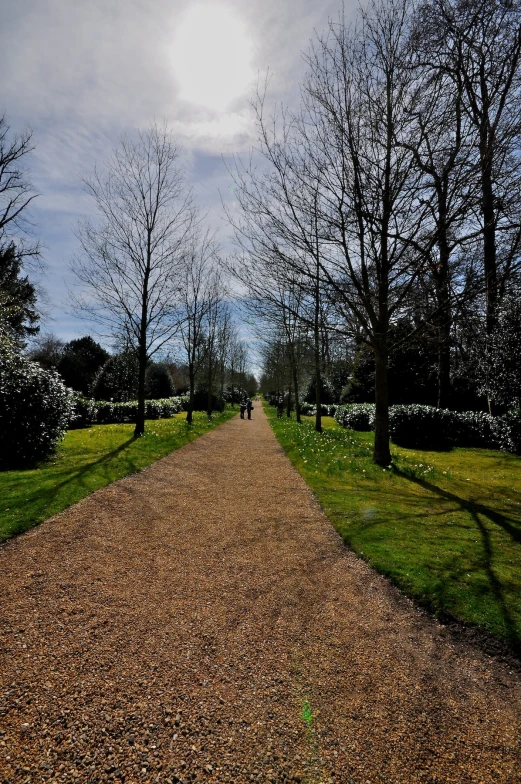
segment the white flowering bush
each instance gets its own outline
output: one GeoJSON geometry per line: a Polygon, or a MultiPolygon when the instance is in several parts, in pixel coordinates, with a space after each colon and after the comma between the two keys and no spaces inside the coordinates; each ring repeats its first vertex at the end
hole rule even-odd
{"type": "Polygon", "coordinates": [[[412,404],[414,405],[394,405],[389,410],[389,430],[390,436],[394,443],[408,448],[441,450],[451,448],[455,441],[455,434],[453,426],[454,418],[452,412],[443,409],[439,409],[429,406],[412,404]]]}
{"type": "Polygon", "coordinates": [[[517,410],[513,410],[495,420],[495,430],[497,442],[501,450],[512,453],[517,455],[521,455],[521,411],[517,410]]]}
{"type": "Polygon", "coordinates": [[[0,343],[0,469],[4,470],[31,466],[48,455],[64,435],[68,425],[72,404],[72,396],[56,372],[45,370],[35,363],[16,353],[11,346],[0,343]]]}
{"type": "Polygon", "coordinates": [[[374,430],[375,405],[367,403],[361,403],[357,404],[350,404],[338,406],[334,415],[337,422],[342,426],[352,430],[361,431],[367,431],[374,430]]]}
{"type": "MultiPolygon", "coordinates": [[[[130,423],[136,421],[138,401],[121,402],[103,401],[96,401],[76,395],[73,401],[69,427],[75,429],[100,424],[130,423]]],[[[185,410],[186,398],[178,396],[162,399],[145,401],[145,419],[152,419],[169,418],[185,410]]]]}

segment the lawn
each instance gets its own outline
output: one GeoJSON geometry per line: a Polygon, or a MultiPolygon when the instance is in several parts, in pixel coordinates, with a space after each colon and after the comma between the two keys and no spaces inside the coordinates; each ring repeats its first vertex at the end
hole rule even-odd
{"type": "Polygon", "coordinates": [[[274,409],[267,408],[271,424],[281,444],[318,499],[329,518],[348,546],[407,593],[443,617],[449,617],[479,627],[521,654],[521,457],[489,450],[459,448],[449,452],[415,451],[392,446],[393,465],[391,469],[378,468],[371,460],[373,434],[356,432],[340,428],[332,418],[323,419],[324,431],[321,435],[313,430],[313,420],[306,417],[301,425],[285,418],[277,420],[274,409]]]}
{"type": "Polygon", "coordinates": [[[235,415],[236,411],[228,409],[221,414],[214,414],[210,422],[204,413],[195,413],[192,427],[185,422],[186,413],[179,414],[170,419],[147,421],[145,435],[137,439],[133,437],[134,424],[102,425],[68,432],[52,457],[33,470],[0,471],[0,541],[5,540],[32,527],[69,506],[94,491],[141,469],[200,436],[235,415]]]}

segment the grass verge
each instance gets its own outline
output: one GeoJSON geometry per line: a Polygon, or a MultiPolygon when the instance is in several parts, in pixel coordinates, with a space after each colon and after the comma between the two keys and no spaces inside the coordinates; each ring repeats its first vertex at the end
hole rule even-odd
{"type": "Polygon", "coordinates": [[[98,489],[147,466],[193,440],[234,416],[238,412],[228,409],[221,414],[214,414],[210,422],[204,413],[195,412],[192,426],[186,424],[184,412],[169,419],[147,421],[145,436],[137,439],[133,437],[134,424],[104,425],[69,431],[53,456],[35,469],[0,472],[0,542],[29,529],[98,489]]]}
{"type": "Polygon", "coordinates": [[[457,448],[450,452],[427,452],[392,447],[393,466],[390,470],[377,467],[371,460],[373,434],[342,429],[332,418],[323,418],[324,433],[317,434],[309,417],[300,425],[286,418],[278,420],[274,409],[266,408],[276,435],[292,462],[313,491],[329,518],[348,546],[408,594],[443,618],[451,618],[476,627],[508,645],[517,655],[521,655],[521,457],[490,450],[457,448]]]}

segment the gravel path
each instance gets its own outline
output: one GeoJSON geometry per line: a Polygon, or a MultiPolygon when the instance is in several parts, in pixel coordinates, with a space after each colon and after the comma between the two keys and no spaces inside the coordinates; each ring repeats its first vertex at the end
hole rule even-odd
{"type": "Polygon", "coordinates": [[[521,781],[521,685],[519,675],[462,643],[455,643],[443,628],[429,620],[345,548],[276,441],[259,406],[252,421],[234,419],[140,473],[100,491],[31,532],[0,548],[0,782],[7,784],[50,782],[289,782],[361,784],[515,783],[521,781]]]}

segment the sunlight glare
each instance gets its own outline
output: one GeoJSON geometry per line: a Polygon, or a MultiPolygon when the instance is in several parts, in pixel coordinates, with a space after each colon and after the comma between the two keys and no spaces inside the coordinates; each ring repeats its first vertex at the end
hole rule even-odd
{"type": "Polygon", "coordinates": [[[253,76],[251,64],[252,50],[252,42],[245,25],[232,11],[224,6],[204,3],[191,7],[183,18],[176,32],[172,59],[175,73],[181,87],[181,98],[192,103],[201,105],[214,110],[223,110],[236,98],[246,91],[253,76]]]}

